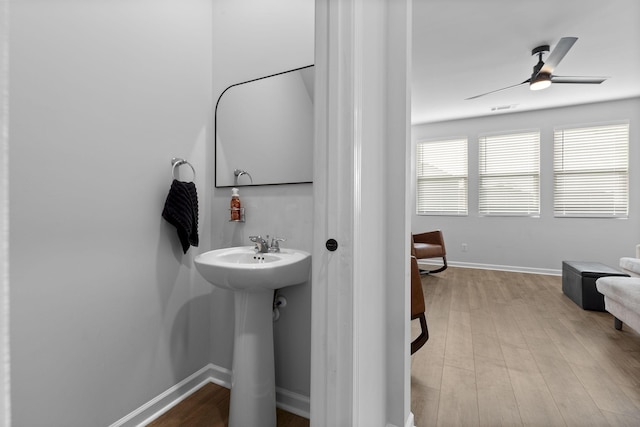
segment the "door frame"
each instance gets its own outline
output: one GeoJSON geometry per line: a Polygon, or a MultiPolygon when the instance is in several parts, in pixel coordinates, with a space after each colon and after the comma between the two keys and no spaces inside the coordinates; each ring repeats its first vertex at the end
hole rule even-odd
{"type": "Polygon", "coordinates": [[[314,178],[314,225],[312,295],[311,426],[413,426],[413,416],[410,411],[409,237],[410,229],[409,207],[410,122],[411,0],[316,0],[316,52],[314,178]],[[326,246],[328,239],[337,240],[337,249],[331,252],[326,246]]]}

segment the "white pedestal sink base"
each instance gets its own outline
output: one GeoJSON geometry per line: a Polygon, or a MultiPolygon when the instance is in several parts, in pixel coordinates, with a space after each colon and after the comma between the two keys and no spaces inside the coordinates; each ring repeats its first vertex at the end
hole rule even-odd
{"type": "Polygon", "coordinates": [[[234,291],[235,325],[229,427],[276,427],[274,350],[272,314],[274,290],[308,282],[311,265],[311,255],[307,252],[293,249],[283,248],[280,252],[257,254],[252,246],[216,249],[199,255],[194,258],[194,263],[199,273],[214,286],[234,291]]]}
{"type": "Polygon", "coordinates": [[[251,426],[270,427],[276,427],[275,375],[272,313],[273,305],[273,290],[267,289],[248,292],[239,290],[234,292],[235,315],[234,349],[233,353],[229,423],[229,427],[247,427],[251,426]]]}

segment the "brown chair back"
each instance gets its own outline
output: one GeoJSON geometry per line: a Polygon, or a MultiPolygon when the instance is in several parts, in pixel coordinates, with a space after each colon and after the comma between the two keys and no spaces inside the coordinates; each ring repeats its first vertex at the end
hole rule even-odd
{"type": "Polygon", "coordinates": [[[422,287],[421,278],[416,258],[412,256],[411,259],[411,319],[417,318],[420,314],[425,312],[425,308],[424,295],[422,287]]]}
{"type": "Polygon", "coordinates": [[[421,277],[416,258],[412,255],[411,260],[411,320],[418,319],[420,323],[421,329],[420,335],[411,342],[411,354],[415,353],[418,350],[428,341],[429,336],[425,312],[426,310],[423,290],[422,285],[421,277]]]}

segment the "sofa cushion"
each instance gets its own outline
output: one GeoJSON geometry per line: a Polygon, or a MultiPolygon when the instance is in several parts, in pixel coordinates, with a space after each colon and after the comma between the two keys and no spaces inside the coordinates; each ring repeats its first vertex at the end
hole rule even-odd
{"type": "Polygon", "coordinates": [[[619,277],[615,276],[601,277],[596,282],[597,290],[608,298],[621,302],[628,308],[640,314],[640,278],[619,277]]]}
{"type": "Polygon", "coordinates": [[[640,275],[640,259],[636,258],[626,257],[622,257],[624,258],[620,258],[620,260],[619,264],[622,269],[629,271],[636,274],[636,275],[640,275]]]}

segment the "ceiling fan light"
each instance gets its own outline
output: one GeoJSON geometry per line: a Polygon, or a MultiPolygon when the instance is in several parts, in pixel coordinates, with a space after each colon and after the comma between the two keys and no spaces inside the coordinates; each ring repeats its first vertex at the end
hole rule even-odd
{"type": "Polygon", "coordinates": [[[539,90],[547,88],[551,85],[551,77],[550,73],[541,72],[530,82],[530,90],[539,90]]]}

